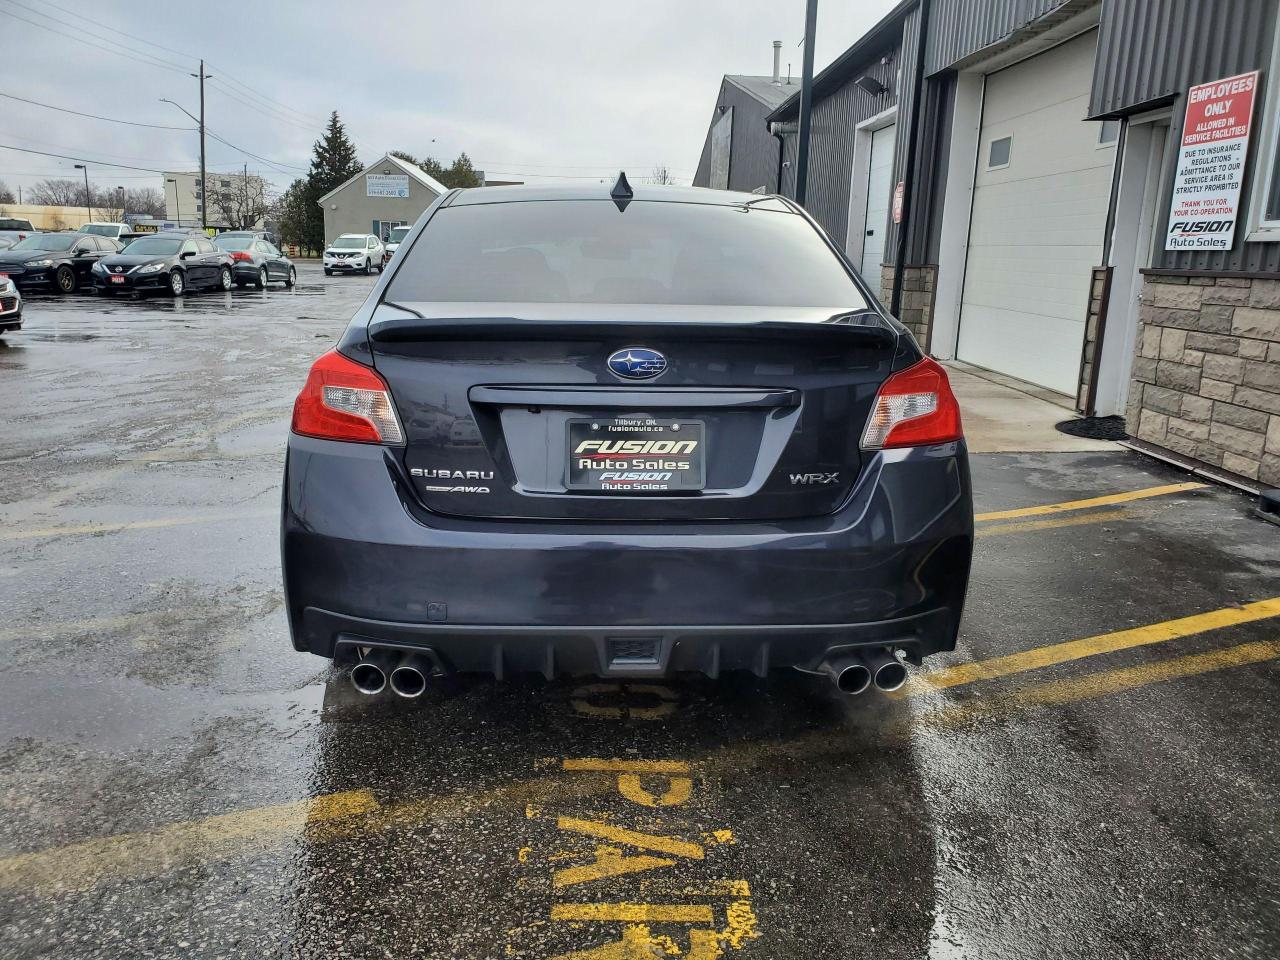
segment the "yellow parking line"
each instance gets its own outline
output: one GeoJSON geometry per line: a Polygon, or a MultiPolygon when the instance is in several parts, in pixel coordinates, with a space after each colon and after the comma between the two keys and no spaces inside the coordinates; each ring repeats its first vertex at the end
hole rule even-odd
{"type": "Polygon", "coordinates": [[[1182,483],[1159,486],[1079,500],[1022,508],[976,514],[974,519],[978,522],[1034,516],[1039,516],[1128,502],[1203,488],[1209,484],[1195,482],[1182,483]]]}
{"type": "Polygon", "coordinates": [[[714,917],[711,907],[706,905],[651,904],[627,903],[556,903],[551,906],[551,919],[555,921],[590,921],[635,923],[654,922],[689,923],[713,923],[714,917]]]}
{"type": "Polygon", "coordinates": [[[1034,707],[1060,705],[1117,694],[1148,685],[1261,662],[1280,657],[1280,641],[1258,641],[1212,651],[1161,660],[1156,662],[1030,685],[974,702],[946,707],[924,716],[923,722],[943,726],[977,716],[997,715],[1034,707]]]}
{"type": "Polygon", "coordinates": [[[1129,629],[1035,648],[991,659],[961,664],[934,672],[914,676],[906,689],[916,693],[922,688],[941,689],[1033,670],[1077,659],[1180,638],[1211,630],[1280,616],[1280,597],[1129,629]]]}
{"type": "Polygon", "coordinates": [[[97,838],[56,848],[0,859],[0,888],[40,890],[57,893],[89,889],[105,879],[154,874],[201,861],[214,849],[220,857],[242,849],[260,849],[264,843],[301,833],[308,825],[368,813],[378,806],[368,790],[357,790],[168,825],[151,830],[97,838]]]}
{"type": "Polygon", "coordinates": [[[134,530],[155,529],[185,525],[254,519],[278,516],[277,512],[260,511],[251,513],[223,514],[133,521],[114,523],[94,523],[67,525],[33,529],[8,531],[0,533],[0,542],[77,535],[99,535],[134,530]]]}
{"type": "Polygon", "coordinates": [[[1122,509],[1113,510],[1051,518],[1052,519],[1019,521],[980,527],[975,529],[975,538],[981,538],[1000,535],[1021,533],[1091,524],[1124,519],[1130,516],[1129,511],[1122,509]]]}

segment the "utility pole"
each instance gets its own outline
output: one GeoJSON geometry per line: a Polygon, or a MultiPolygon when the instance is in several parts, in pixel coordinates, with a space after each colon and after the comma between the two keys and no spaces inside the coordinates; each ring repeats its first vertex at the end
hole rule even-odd
{"type": "Polygon", "coordinates": [[[806,12],[801,96],[799,114],[795,193],[795,201],[803,207],[806,200],[813,76],[813,67],[817,12],[817,0],[807,0],[806,12]]]}
{"type": "Polygon", "coordinates": [[[199,73],[190,75],[199,79],[199,96],[200,100],[199,117],[200,147],[200,173],[201,215],[202,226],[207,233],[207,208],[208,204],[206,174],[205,100],[204,82],[212,76],[205,73],[203,59],[201,59],[199,73]]]}
{"type": "MultiPolygon", "coordinates": [[[[246,220],[249,214],[250,206],[250,197],[247,170],[247,161],[243,168],[243,184],[245,201],[242,210],[241,217],[242,221],[246,220]]],[[[248,229],[252,224],[248,223],[244,223],[241,229],[248,229]]]]}

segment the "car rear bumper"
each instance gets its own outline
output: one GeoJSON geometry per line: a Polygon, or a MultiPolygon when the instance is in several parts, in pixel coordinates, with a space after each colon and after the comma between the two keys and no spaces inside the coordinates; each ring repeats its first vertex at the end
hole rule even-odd
{"type": "Polygon", "coordinates": [[[232,267],[233,279],[237,282],[253,282],[257,280],[259,275],[260,267],[252,262],[235,262],[232,267]]]}
{"type": "Polygon", "coordinates": [[[963,443],[873,455],[846,503],[831,516],[769,523],[620,523],[465,520],[427,514],[398,483],[381,447],[290,437],[284,496],[282,546],[288,612],[295,648],[330,657],[354,646],[379,645],[424,650],[445,671],[592,673],[606,676],[657,675],[690,669],[714,675],[726,669],[815,668],[828,651],[858,645],[901,645],[912,659],[954,648],[974,542],[969,473],[963,443]]]}

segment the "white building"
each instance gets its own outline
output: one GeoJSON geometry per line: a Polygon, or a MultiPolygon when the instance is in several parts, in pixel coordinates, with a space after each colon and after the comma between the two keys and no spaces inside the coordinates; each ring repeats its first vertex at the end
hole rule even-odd
{"type": "Polygon", "coordinates": [[[205,220],[205,207],[208,206],[207,222],[210,226],[252,229],[263,229],[266,205],[266,183],[260,176],[237,173],[222,173],[206,171],[205,186],[201,187],[199,171],[191,172],[164,172],[164,185],[166,220],[188,224],[198,224],[205,220]]]}

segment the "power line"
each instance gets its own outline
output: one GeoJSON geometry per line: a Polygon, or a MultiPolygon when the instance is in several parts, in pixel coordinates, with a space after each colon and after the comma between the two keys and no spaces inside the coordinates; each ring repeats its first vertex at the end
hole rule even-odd
{"type": "MultiPolygon", "coordinates": [[[[22,16],[8,9],[0,9],[1,13],[28,24],[82,44],[134,62],[136,56],[149,65],[176,72],[187,73],[186,69],[147,55],[139,51],[125,52],[87,40],[72,33],[49,26],[22,16]]],[[[21,9],[44,15],[28,7],[20,6],[21,9]]]]}
{"type": "Polygon", "coordinates": [[[286,173],[287,170],[304,171],[308,168],[293,165],[280,163],[254,154],[226,140],[206,127],[206,133],[214,139],[232,148],[245,155],[277,168],[279,173],[286,173]]]}
{"type": "MultiPolygon", "coordinates": [[[[192,61],[199,60],[197,56],[189,52],[177,50],[136,35],[128,33],[101,21],[85,16],[82,12],[70,10],[46,0],[45,5],[76,19],[96,26],[117,35],[192,61]]],[[[305,113],[280,101],[267,96],[232,76],[230,71],[226,71],[219,67],[222,81],[239,88],[247,95],[266,104],[272,104],[288,113],[292,113],[308,121],[313,125],[326,123],[325,119],[305,113]]],[[[8,0],[34,13],[39,12],[15,0],[8,0]]],[[[171,64],[175,67],[182,67],[162,58],[154,57],[162,62],[171,64]]],[[[142,51],[136,51],[141,55],[155,57],[142,51]]],[[[211,63],[207,63],[211,67],[215,66],[211,63]]]]}
{"type": "Polygon", "coordinates": [[[6,149],[19,152],[82,162],[102,166],[144,171],[161,175],[169,171],[125,164],[114,163],[75,156],[31,149],[0,143],[0,149],[6,149]]]}
{"type": "Polygon", "coordinates": [[[6,93],[0,92],[1,97],[61,112],[108,122],[157,129],[191,132],[193,128],[168,125],[160,125],[110,118],[52,105],[6,93]]]}

